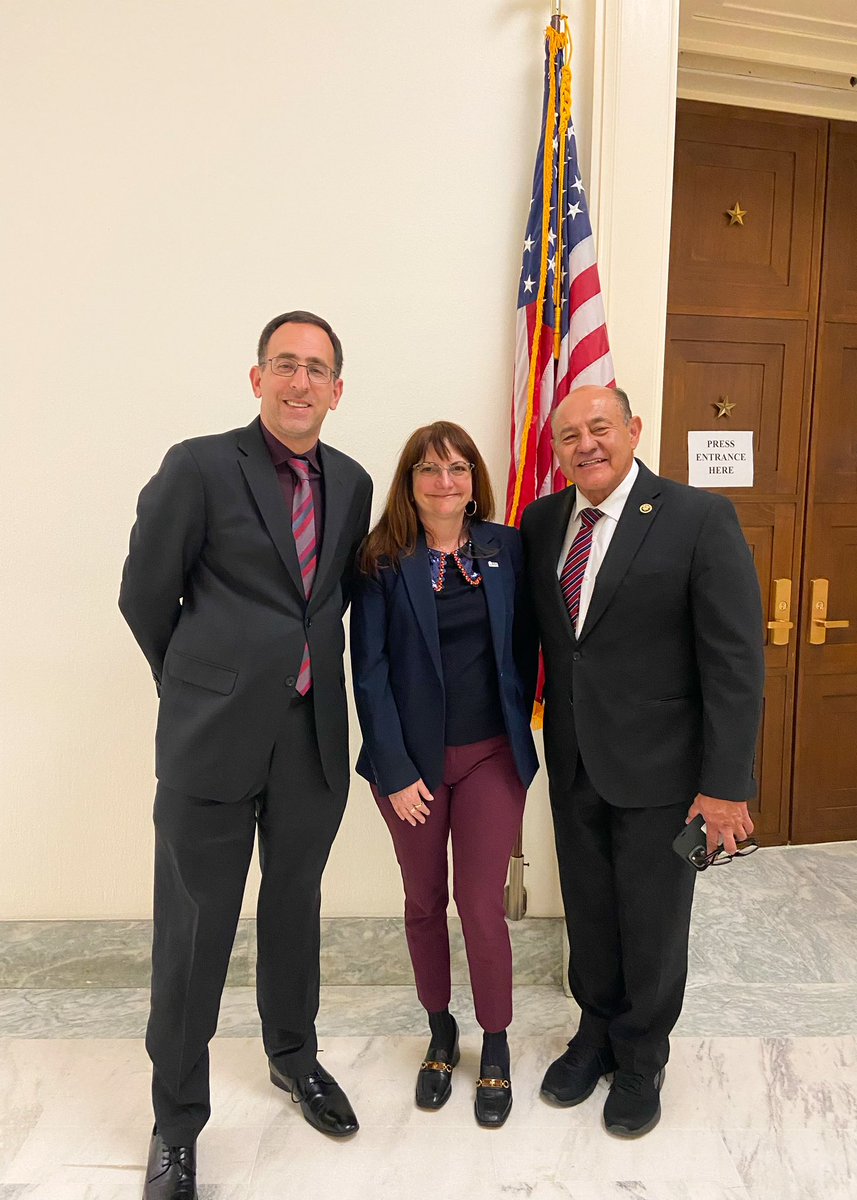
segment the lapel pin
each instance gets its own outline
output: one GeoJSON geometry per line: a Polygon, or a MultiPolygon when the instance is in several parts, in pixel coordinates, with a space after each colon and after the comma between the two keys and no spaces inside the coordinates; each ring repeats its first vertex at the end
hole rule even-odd
{"type": "Polygon", "coordinates": [[[650,503],[645,503],[640,506],[639,511],[644,514],[647,514],[653,511],[653,507],[650,503]]]}
{"type": "Polygon", "coordinates": [[[496,568],[500,565],[495,561],[489,559],[487,565],[492,568],[496,568]]]}

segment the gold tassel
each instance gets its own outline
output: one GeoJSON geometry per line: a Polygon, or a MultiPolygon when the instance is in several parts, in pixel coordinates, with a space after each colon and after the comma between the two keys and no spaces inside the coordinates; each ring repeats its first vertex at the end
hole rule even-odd
{"type": "Polygon", "coordinates": [[[528,440],[533,418],[533,406],[538,358],[542,327],[549,244],[548,237],[550,222],[550,182],[553,171],[553,140],[556,122],[556,89],[555,68],[556,58],[560,50],[568,44],[568,32],[561,33],[549,26],[545,31],[549,46],[550,79],[543,161],[543,190],[542,247],[539,288],[529,373],[527,412],[521,442],[521,455],[508,522],[509,526],[515,524],[519,505],[528,440]]]}

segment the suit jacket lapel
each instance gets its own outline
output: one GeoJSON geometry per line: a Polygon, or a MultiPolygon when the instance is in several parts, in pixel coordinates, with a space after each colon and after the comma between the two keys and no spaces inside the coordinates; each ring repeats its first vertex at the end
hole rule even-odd
{"type": "Polygon", "coordinates": [[[505,635],[506,617],[506,602],[502,560],[498,560],[498,568],[488,565],[493,559],[493,553],[500,547],[486,530],[483,536],[484,524],[475,521],[472,532],[474,545],[485,553],[475,564],[482,576],[495,659],[499,671],[502,665],[505,635]]]}
{"type": "Polygon", "coordinates": [[[239,463],[273,542],[300,596],[304,595],[303,585],[291,523],[291,515],[287,510],[276,472],[261,431],[260,421],[258,417],[238,436],[239,463]]]}
{"type": "Polygon", "coordinates": [[[661,504],[659,479],[640,462],[639,472],[626,502],[597,577],[583,627],[577,640],[583,641],[590,633],[607,608],[654,521],[661,504]]]}
{"type": "Polygon", "coordinates": [[[436,604],[431,583],[431,570],[424,536],[421,531],[418,535],[415,553],[410,556],[403,555],[399,560],[399,568],[421,631],[439,679],[443,683],[443,675],[437,619],[436,604]]]}
{"type": "Polygon", "coordinates": [[[350,504],[351,496],[343,478],[332,469],[328,453],[323,443],[319,443],[319,457],[324,477],[324,523],[321,550],[309,606],[312,609],[314,599],[323,595],[325,577],[329,572],[334,559],[336,548],[350,512],[350,504]]]}
{"type": "Polygon", "coordinates": [[[556,496],[556,513],[548,525],[547,535],[540,551],[540,568],[541,580],[540,584],[554,609],[556,618],[567,630],[570,637],[574,638],[575,634],[562,593],[557,572],[557,565],[573,510],[576,496],[576,487],[569,486],[556,496]]]}

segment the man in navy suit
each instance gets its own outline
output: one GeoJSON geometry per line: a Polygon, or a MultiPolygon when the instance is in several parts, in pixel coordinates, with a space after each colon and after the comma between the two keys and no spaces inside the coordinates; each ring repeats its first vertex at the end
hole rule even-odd
{"type": "Polygon", "coordinates": [[[586,386],[570,393],[553,414],[553,444],[560,467],[573,487],[530,504],[520,526],[545,663],[545,745],[561,884],[570,945],[569,983],[581,1010],[580,1026],[565,1052],[546,1072],[542,1093],[559,1104],[576,1105],[590,1096],[602,1074],[615,1072],[604,1110],[605,1128],[618,1136],[638,1136],[660,1119],[659,1093],[669,1052],[669,1034],[681,1011],[687,968],[687,946],[695,872],[670,849],[685,821],[703,814],[709,848],[730,851],[754,829],[746,804],[755,793],[752,772],[764,681],[761,602],[756,572],[733,507],[727,499],[656,476],[633,456],[642,429],[622,390],[586,386]]]}
{"type": "Polygon", "coordinates": [[[144,1195],[147,1200],[191,1200],[195,1195],[195,1140],[209,1117],[208,1043],[213,1035],[257,829],[262,876],[257,912],[257,994],[271,1082],[293,1094],[309,1124],[332,1136],[352,1135],[358,1124],[344,1093],[317,1061],[315,1021],[318,1006],[320,879],[347,800],[349,773],[342,616],[348,604],[356,550],[368,528],[373,485],[360,464],[318,440],[322,423],[342,397],[342,345],[326,320],[298,310],[276,317],[263,329],[249,379],[262,411],[247,427],[174,445],[141,494],[121,586],[120,607],[149,664],[160,698],[156,746],[154,944],[147,1046],[152,1062],[155,1120],[144,1195]]]}

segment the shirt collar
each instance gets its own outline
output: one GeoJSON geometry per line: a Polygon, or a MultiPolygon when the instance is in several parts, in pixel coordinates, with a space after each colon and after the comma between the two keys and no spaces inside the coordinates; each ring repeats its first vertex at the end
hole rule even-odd
{"type": "Polygon", "coordinates": [[[597,507],[602,514],[614,520],[618,521],[639,472],[639,467],[635,458],[627,475],[608,497],[597,506],[593,505],[583,493],[577,487],[573,515],[573,519],[578,518],[581,510],[590,507],[597,507]]]}
{"type": "Polygon", "coordinates": [[[262,433],[273,463],[275,467],[287,463],[288,459],[298,457],[305,458],[308,462],[312,473],[321,474],[319,455],[319,442],[315,443],[311,449],[300,454],[292,450],[272,434],[266,427],[263,422],[260,422],[262,433]]]}

